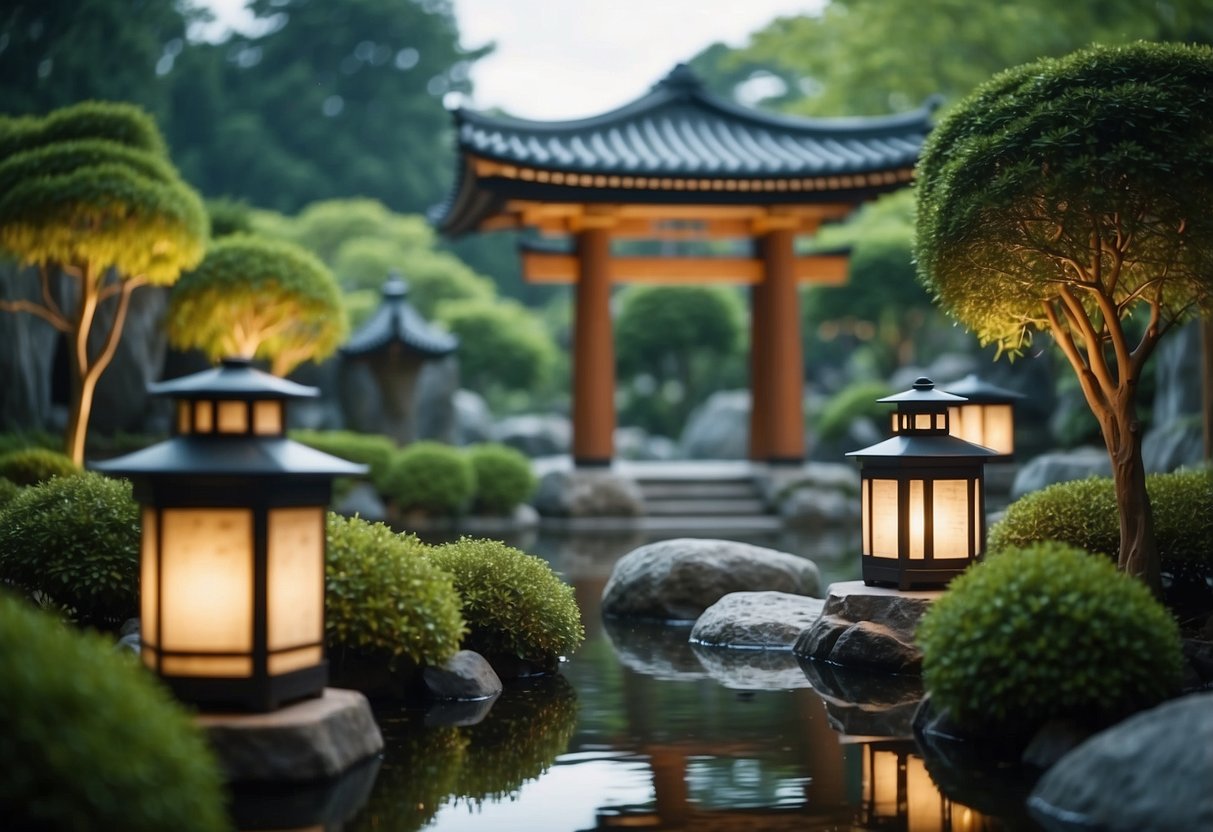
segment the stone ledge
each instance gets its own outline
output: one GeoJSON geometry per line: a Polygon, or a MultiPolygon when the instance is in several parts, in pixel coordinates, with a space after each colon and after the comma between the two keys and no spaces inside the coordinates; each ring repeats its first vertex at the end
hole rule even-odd
{"type": "Polygon", "coordinates": [[[230,782],[308,782],[336,777],[356,763],[382,751],[383,740],[366,698],[357,691],[326,688],[321,697],[301,701],[269,713],[203,713],[196,716],[197,721],[230,782]]]}

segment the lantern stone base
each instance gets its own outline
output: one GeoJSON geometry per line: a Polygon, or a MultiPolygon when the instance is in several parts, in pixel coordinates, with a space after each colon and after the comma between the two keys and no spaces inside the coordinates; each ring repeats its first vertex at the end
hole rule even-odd
{"type": "Polygon", "coordinates": [[[796,655],[844,666],[888,673],[920,674],[922,656],[914,641],[914,633],[920,618],[943,590],[905,591],[866,585],[861,581],[831,583],[821,616],[813,625],[801,633],[792,650],[796,655]]]}
{"type": "Polygon", "coordinates": [[[230,782],[309,782],[336,777],[356,763],[378,753],[383,747],[383,740],[366,698],[357,691],[326,688],[321,697],[300,701],[269,713],[203,713],[195,717],[230,782]]]}

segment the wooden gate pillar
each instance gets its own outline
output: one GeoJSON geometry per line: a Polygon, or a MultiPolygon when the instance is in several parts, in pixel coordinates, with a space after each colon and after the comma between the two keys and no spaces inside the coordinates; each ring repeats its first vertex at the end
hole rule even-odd
{"type": "Polygon", "coordinates": [[[581,467],[609,466],[613,456],[613,436],[616,419],[614,399],[616,383],[613,338],[610,314],[610,233],[607,227],[587,227],[577,233],[576,240],[579,274],[575,290],[573,361],[572,446],[574,464],[581,467]]]}
{"type": "Polygon", "coordinates": [[[750,286],[750,344],[749,367],[750,390],[749,457],[754,462],[765,462],[770,454],[769,430],[770,372],[772,357],[769,353],[769,339],[765,336],[769,329],[769,309],[767,283],[760,282],[750,286]]]}
{"type": "Polygon", "coordinates": [[[795,271],[794,230],[790,228],[773,228],[762,236],[764,270],[762,291],[758,293],[765,311],[760,315],[761,328],[754,332],[763,344],[755,352],[764,365],[761,374],[765,379],[755,392],[764,389],[765,405],[759,411],[765,410],[766,435],[764,443],[768,462],[780,464],[801,464],[805,457],[803,404],[804,386],[804,363],[802,349],[799,302],[795,271]]]}

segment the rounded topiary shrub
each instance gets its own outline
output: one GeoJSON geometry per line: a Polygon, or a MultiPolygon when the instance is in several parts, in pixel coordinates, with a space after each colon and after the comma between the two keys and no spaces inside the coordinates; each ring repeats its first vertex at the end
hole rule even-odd
{"type": "Polygon", "coordinates": [[[884,382],[862,381],[854,383],[837,393],[826,402],[817,418],[817,431],[822,440],[838,440],[844,438],[853,423],[862,418],[874,419],[882,430],[887,429],[890,405],[878,403],[878,399],[889,395],[893,392],[884,382]]]}
{"type": "Polygon", "coordinates": [[[73,631],[16,598],[0,593],[0,718],[0,827],[17,830],[122,830],[126,832],[206,832],[229,829],[218,767],[196,726],[153,679],[127,655],[116,651],[111,641],[96,634],[73,631]]]}
{"type": "Polygon", "coordinates": [[[41,448],[25,448],[0,455],[0,477],[22,486],[33,485],[44,482],[54,477],[72,476],[81,473],[81,468],[73,462],[71,458],[57,451],[41,448]]]}
{"type": "Polygon", "coordinates": [[[378,488],[389,468],[393,456],[397,450],[396,442],[388,436],[340,430],[313,430],[297,429],[289,431],[289,437],[295,441],[329,454],[353,462],[368,465],[370,481],[378,488]]]}
{"type": "Polygon", "coordinates": [[[381,487],[384,494],[394,501],[398,510],[404,512],[419,511],[438,516],[455,515],[466,509],[476,489],[475,475],[471,462],[458,448],[437,442],[421,441],[407,446],[394,455],[381,487]]]}
{"type": "Polygon", "coordinates": [[[476,508],[490,514],[507,514],[519,505],[528,501],[534,493],[537,483],[529,458],[516,449],[499,443],[485,443],[470,447],[467,451],[475,476],[476,487],[474,501],[476,508]]]}
{"type": "MultiPolygon", "coordinates": [[[[1008,507],[1003,518],[989,530],[989,549],[993,551],[1008,547],[1019,547],[1046,540],[1054,540],[1116,559],[1119,549],[1119,517],[1113,481],[1110,477],[1091,477],[1086,479],[1054,484],[1021,497],[1008,507]]],[[[1156,541],[1160,556],[1169,559],[1199,561],[1213,564],[1213,470],[1192,470],[1147,475],[1146,484],[1154,519],[1156,541]]]]}
{"type": "Polygon", "coordinates": [[[572,587],[562,581],[544,560],[494,540],[463,538],[458,541],[431,548],[426,555],[429,561],[452,576],[463,605],[463,615],[469,630],[462,646],[493,659],[512,657],[543,668],[554,669],[559,657],[572,653],[584,640],[584,630],[572,587]]]}
{"type": "Polygon", "coordinates": [[[995,554],[954,580],[923,617],[916,635],[923,652],[923,680],[935,706],[946,710],[960,724],[976,733],[991,732],[1024,736],[1051,718],[1067,718],[1098,727],[1157,703],[1177,691],[1182,673],[1178,625],[1141,582],[1119,573],[1109,560],[1053,541],[995,554]]]}
{"type": "Polygon", "coordinates": [[[0,511],[23,489],[19,486],[11,481],[0,477],[0,511]]]}
{"type": "Polygon", "coordinates": [[[339,655],[344,649],[382,658],[391,666],[403,657],[417,665],[442,664],[458,650],[464,627],[459,598],[450,576],[421,555],[427,547],[413,535],[399,535],[385,525],[329,513],[327,518],[326,593],[326,639],[330,649],[339,655]]]}
{"type": "Polygon", "coordinates": [[[78,624],[111,629],[138,614],[140,535],[140,511],[132,496],[130,483],[86,471],[77,476],[53,478],[41,484],[24,489],[0,510],[0,579],[42,605],[57,607],[78,624]]]}

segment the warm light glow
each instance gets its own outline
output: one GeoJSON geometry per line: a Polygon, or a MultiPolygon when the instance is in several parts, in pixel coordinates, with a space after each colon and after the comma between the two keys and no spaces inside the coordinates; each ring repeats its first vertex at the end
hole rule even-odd
{"type": "Polygon", "coordinates": [[[169,676],[241,677],[252,676],[252,658],[236,656],[165,656],[162,660],[161,667],[163,674],[169,676]]]}
{"type": "Polygon", "coordinates": [[[143,645],[141,652],[145,665],[154,666],[155,655],[147,646],[155,648],[159,643],[157,627],[157,604],[158,600],[157,573],[157,513],[153,508],[143,507],[142,513],[141,564],[140,589],[140,617],[141,641],[143,645]]]}
{"type": "Polygon", "coordinates": [[[199,400],[194,403],[194,430],[199,433],[209,433],[214,430],[213,405],[209,400],[199,400]]]}
{"type": "Polygon", "coordinates": [[[898,816],[899,755],[891,751],[878,751],[869,746],[865,746],[863,758],[863,783],[869,811],[872,817],[894,818],[898,816]]]}
{"type": "Polygon", "coordinates": [[[319,664],[323,659],[322,649],[319,645],[276,654],[272,654],[268,657],[267,666],[268,673],[272,676],[279,675],[303,668],[312,667],[319,664]]]}
{"type": "Polygon", "coordinates": [[[898,555],[898,484],[896,480],[874,479],[870,481],[872,493],[869,505],[865,506],[865,525],[870,526],[870,540],[866,552],[871,556],[897,559],[898,555]]]}
{"type": "Polygon", "coordinates": [[[188,401],[180,400],[176,403],[177,432],[182,435],[187,435],[192,432],[191,419],[192,410],[188,401]]]}
{"type": "MultiPolygon", "coordinates": [[[[167,652],[235,653],[248,652],[252,650],[253,514],[250,509],[177,508],[162,510],[161,596],[163,629],[160,647],[167,652]]],[[[166,656],[163,666],[165,674],[209,673],[221,664],[230,675],[251,673],[251,661],[246,661],[248,670],[215,656],[199,662],[175,660],[171,664],[166,656]]]]}
{"type": "Polygon", "coordinates": [[[324,509],[318,507],[273,509],[269,513],[267,527],[268,646],[271,651],[304,645],[317,644],[323,640],[324,557],[324,509]]]}
{"type": "Polygon", "coordinates": [[[279,435],[283,433],[283,405],[281,401],[271,400],[260,400],[253,403],[253,411],[254,433],[258,435],[279,435]]]}
{"type": "Polygon", "coordinates": [[[936,480],[933,485],[933,518],[934,546],[933,557],[938,558],[966,558],[970,557],[969,544],[969,480],[936,480]]]}
{"type": "Polygon", "coordinates": [[[986,404],[971,403],[960,407],[950,408],[951,420],[950,434],[966,441],[992,449],[1002,454],[1011,455],[1014,449],[1013,407],[1008,403],[986,404]]]}
{"type": "Polygon", "coordinates": [[[248,433],[248,411],[247,404],[242,401],[219,401],[218,406],[218,433],[248,433]]]}
{"type": "Polygon", "coordinates": [[[926,512],[924,500],[924,484],[922,480],[911,480],[908,484],[909,500],[907,509],[908,515],[909,538],[908,543],[908,555],[910,559],[920,560],[925,558],[925,519],[926,512]]]}

